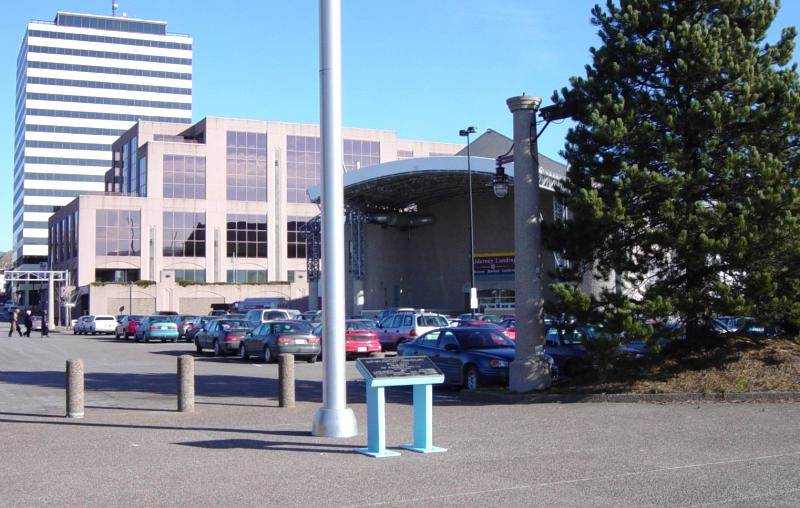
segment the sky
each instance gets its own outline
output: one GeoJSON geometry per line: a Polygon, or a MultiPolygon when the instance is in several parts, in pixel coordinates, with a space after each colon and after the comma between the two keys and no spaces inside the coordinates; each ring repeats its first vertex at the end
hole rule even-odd
{"type": "MultiPolygon", "coordinates": [[[[481,133],[489,128],[511,136],[511,117],[504,100],[523,93],[544,97],[543,105],[549,104],[553,91],[567,85],[571,75],[582,75],[590,58],[589,47],[600,44],[596,28],[590,24],[590,9],[597,0],[403,0],[343,0],[343,89],[344,125],[396,131],[400,138],[460,143],[458,131],[473,124],[481,133]]],[[[319,113],[317,0],[227,0],[118,0],[119,10],[131,17],[168,21],[168,32],[192,34],[194,40],[193,79],[193,122],[208,116],[235,117],[318,124],[319,113]]],[[[34,3],[8,2],[0,19],[0,68],[6,69],[0,82],[0,117],[0,151],[2,176],[0,190],[0,251],[12,248],[13,137],[16,59],[26,24],[31,19],[52,20],[57,10],[93,14],[110,14],[111,0],[38,0],[34,3]]],[[[539,141],[540,152],[559,161],[569,123],[550,126],[539,141]]],[[[785,25],[800,25],[800,0],[786,0],[770,35],[773,41],[785,25]]]]}

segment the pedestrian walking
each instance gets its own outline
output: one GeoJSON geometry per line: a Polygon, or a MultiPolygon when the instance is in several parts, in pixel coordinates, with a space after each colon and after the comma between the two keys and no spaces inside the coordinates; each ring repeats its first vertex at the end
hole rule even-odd
{"type": "Polygon", "coordinates": [[[43,311],[42,315],[41,330],[41,336],[42,338],[46,337],[50,337],[49,336],[48,315],[46,311],[43,311]]]}
{"type": "Polygon", "coordinates": [[[33,325],[31,315],[31,311],[32,310],[28,309],[23,316],[23,323],[25,328],[24,337],[30,337],[32,326],[33,325]]]}
{"type": "Polygon", "coordinates": [[[10,327],[8,337],[12,336],[15,329],[18,332],[20,337],[23,335],[19,324],[19,311],[16,309],[14,309],[11,314],[10,327]]]}

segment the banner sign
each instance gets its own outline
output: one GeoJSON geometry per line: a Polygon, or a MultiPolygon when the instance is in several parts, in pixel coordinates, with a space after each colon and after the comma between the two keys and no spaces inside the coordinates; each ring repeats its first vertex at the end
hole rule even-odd
{"type": "Polygon", "coordinates": [[[515,254],[511,252],[503,253],[491,253],[475,254],[474,261],[474,270],[476,278],[487,279],[513,279],[515,270],[515,254]]]}

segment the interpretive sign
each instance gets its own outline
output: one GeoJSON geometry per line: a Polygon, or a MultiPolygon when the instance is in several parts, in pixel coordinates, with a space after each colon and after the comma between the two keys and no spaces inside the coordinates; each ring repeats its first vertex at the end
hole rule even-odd
{"type": "Polygon", "coordinates": [[[433,362],[428,356],[397,356],[388,358],[374,358],[360,359],[359,361],[373,379],[433,376],[443,376],[442,372],[433,362]]]}
{"type": "Polygon", "coordinates": [[[474,273],[477,278],[513,278],[515,271],[515,254],[512,252],[504,253],[477,253],[474,257],[474,273]]]}
{"type": "Polygon", "coordinates": [[[386,449],[385,440],[385,388],[393,386],[413,386],[413,443],[401,446],[402,448],[421,453],[441,452],[446,450],[432,445],[432,402],[433,398],[432,385],[444,382],[444,375],[428,356],[398,356],[390,358],[365,358],[356,360],[356,367],[365,379],[366,383],[368,448],[356,450],[363,454],[374,457],[386,457],[399,455],[399,453],[386,449]]]}

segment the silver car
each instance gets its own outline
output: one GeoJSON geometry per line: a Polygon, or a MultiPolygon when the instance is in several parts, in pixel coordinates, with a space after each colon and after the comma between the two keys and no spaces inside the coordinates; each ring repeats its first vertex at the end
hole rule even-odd
{"type": "Polygon", "coordinates": [[[379,341],[384,350],[396,350],[398,345],[408,341],[413,340],[423,334],[436,329],[449,326],[449,320],[444,316],[434,313],[419,311],[413,312],[399,312],[389,316],[384,319],[377,325],[379,341]]]}

